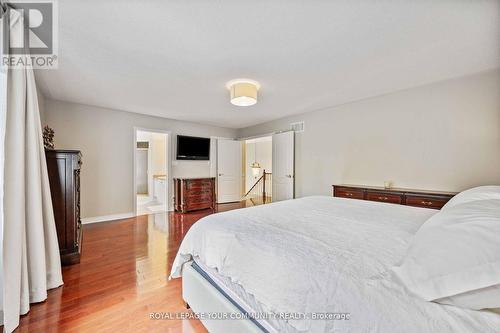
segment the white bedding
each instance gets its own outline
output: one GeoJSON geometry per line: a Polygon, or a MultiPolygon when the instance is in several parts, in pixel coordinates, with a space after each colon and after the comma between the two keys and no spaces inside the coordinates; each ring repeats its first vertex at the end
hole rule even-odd
{"type": "Polygon", "coordinates": [[[357,200],[323,197],[305,198],[210,215],[193,225],[183,241],[173,265],[171,277],[179,277],[184,263],[196,256],[207,266],[217,269],[218,273],[240,285],[260,303],[265,311],[296,313],[350,313],[350,320],[291,320],[281,325],[280,331],[300,332],[500,332],[500,315],[492,313],[468,310],[427,302],[409,294],[388,272],[390,267],[395,264],[403,257],[409,241],[421,225],[437,211],[426,209],[357,200]]]}
{"type": "MultiPolygon", "coordinates": [[[[219,274],[216,269],[206,266],[199,258],[195,257],[194,260],[199,267],[214,281],[216,285],[220,288],[234,301],[248,313],[265,313],[267,310],[262,304],[255,300],[254,296],[247,293],[241,285],[234,283],[228,278],[219,274]]],[[[280,321],[268,318],[262,318],[257,320],[268,333],[289,332],[294,332],[293,328],[287,327],[287,323],[283,321],[280,321]]]]}

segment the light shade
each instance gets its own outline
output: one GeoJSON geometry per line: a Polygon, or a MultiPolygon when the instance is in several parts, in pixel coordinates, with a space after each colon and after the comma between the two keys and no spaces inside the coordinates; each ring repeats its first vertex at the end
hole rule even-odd
{"type": "Polygon", "coordinates": [[[253,162],[251,165],[252,173],[254,177],[257,177],[258,176],[260,172],[260,168],[261,168],[259,163],[257,162],[253,162]]]}
{"type": "Polygon", "coordinates": [[[258,92],[260,85],[256,81],[245,79],[236,79],[238,80],[233,80],[227,83],[227,87],[230,91],[230,101],[233,105],[240,106],[249,106],[253,105],[257,103],[258,92]]]}

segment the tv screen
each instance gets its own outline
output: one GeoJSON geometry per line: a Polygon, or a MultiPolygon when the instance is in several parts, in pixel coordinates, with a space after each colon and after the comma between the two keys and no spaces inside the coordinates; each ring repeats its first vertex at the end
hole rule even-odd
{"type": "Polygon", "coordinates": [[[177,135],[177,160],[209,160],[210,156],[210,138],[204,138],[188,136],[177,135]]]}

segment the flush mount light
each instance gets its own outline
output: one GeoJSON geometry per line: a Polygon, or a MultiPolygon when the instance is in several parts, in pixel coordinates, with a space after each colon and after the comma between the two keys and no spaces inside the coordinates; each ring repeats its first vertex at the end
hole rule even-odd
{"type": "Polygon", "coordinates": [[[231,104],[238,106],[249,106],[253,105],[257,103],[257,93],[260,88],[260,84],[254,80],[244,79],[236,79],[228,82],[226,85],[230,92],[230,100],[231,104]]]}

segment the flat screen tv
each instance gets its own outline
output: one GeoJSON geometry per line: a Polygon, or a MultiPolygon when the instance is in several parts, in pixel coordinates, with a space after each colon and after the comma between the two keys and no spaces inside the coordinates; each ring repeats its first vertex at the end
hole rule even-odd
{"type": "Polygon", "coordinates": [[[205,138],[177,135],[177,160],[210,160],[210,138],[205,138]]]}

